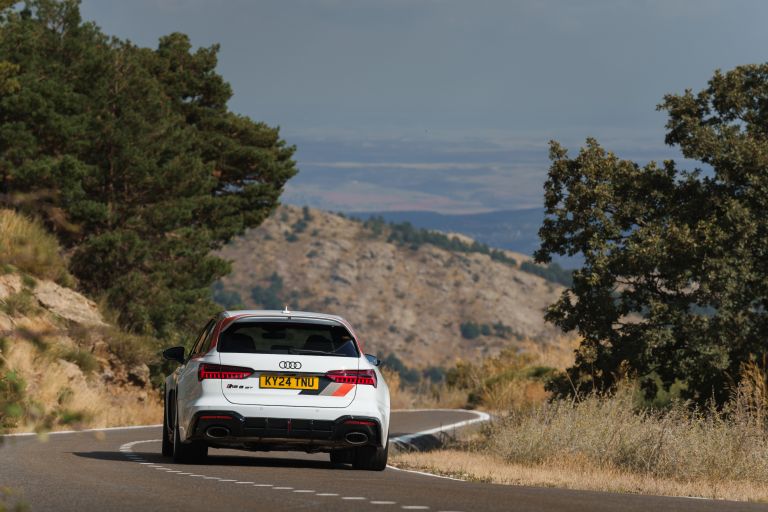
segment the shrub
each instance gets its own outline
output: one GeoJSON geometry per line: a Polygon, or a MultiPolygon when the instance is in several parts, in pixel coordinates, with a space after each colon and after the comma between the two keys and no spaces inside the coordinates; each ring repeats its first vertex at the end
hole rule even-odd
{"type": "Polygon", "coordinates": [[[83,349],[76,348],[66,351],[62,356],[62,358],[77,365],[86,375],[94,372],[99,368],[99,364],[93,354],[83,349]]]}
{"type": "Polygon", "coordinates": [[[253,287],[251,293],[252,300],[257,304],[266,309],[280,309],[283,307],[284,303],[282,299],[283,281],[281,277],[275,272],[270,277],[270,283],[267,287],[257,286],[253,287]]]}
{"type": "Polygon", "coordinates": [[[224,285],[221,281],[217,281],[212,287],[212,297],[213,301],[228,310],[235,309],[243,309],[243,302],[240,294],[234,291],[225,290],[224,285]]]}
{"type": "Polygon", "coordinates": [[[12,316],[16,315],[25,316],[31,315],[39,309],[37,300],[29,289],[25,288],[18,292],[10,295],[4,299],[0,299],[0,309],[7,314],[12,316]]]}
{"type": "Polygon", "coordinates": [[[472,340],[478,338],[481,334],[481,328],[477,323],[473,322],[460,323],[460,330],[462,337],[468,340],[472,340]]]}

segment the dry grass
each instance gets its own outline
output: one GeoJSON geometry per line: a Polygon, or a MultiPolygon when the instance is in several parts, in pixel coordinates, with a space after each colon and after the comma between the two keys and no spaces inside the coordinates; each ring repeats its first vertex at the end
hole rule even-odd
{"type": "Polygon", "coordinates": [[[478,364],[459,360],[454,367],[448,370],[446,382],[436,384],[425,381],[416,386],[403,386],[398,374],[386,367],[382,369],[390,389],[392,407],[397,409],[418,408],[472,408],[479,407],[491,411],[507,411],[511,409],[527,408],[545,402],[551,396],[544,388],[545,378],[553,370],[562,370],[573,363],[575,350],[579,341],[571,337],[563,337],[546,344],[529,340],[518,341],[514,347],[502,351],[494,357],[487,358],[478,364]]]}
{"type": "Polygon", "coordinates": [[[551,402],[527,411],[514,411],[489,427],[487,449],[512,463],[537,464],[563,457],[576,456],[594,466],[614,468],[633,473],[687,481],[704,480],[709,482],[736,481],[768,482],[768,437],[763,425],[747,414],[691,410],[684,404],[678,403],[663,411],[636,410],[634,388],[627,388],[610,397],[589,396],[578,402],[562,400],[551,402]]]}
{"type": "Polygon", "coordinates": [[[391,456],[390,461],[394,466],[406,469],[413,469],[470,480],[501,484],[629,493],[652,495],[685,496],[746,501],[768,501],[768,483],[754,481],[711,481],[700,479],[686,481],[633,473],[606,466],[600,467],[577,457],[558,457],[550,461],[533,464],[510,463],[500,457],[484,452],[475,452],[456,450],[439,450],[425,453],[401,453],[391,456]]]}
{"type": "Polygon", "coordinates": [[[743,366],[740,384],[733,392],[731,400],[721,409],[696,409],[687,404],[678,402],[663,410],[641,408],[638,388],[628,381],[612,396],[591,395],[574,400],[546,401],[534,406],[513,408],[490,424],[468,441],[464,441],[439,452],[399,454],[394,459],[394,464],[475,480],[502,483],[650,494],[691,496],[750,501],[768,501],[768,373],[765,366],[753,362],[743,366]]]}
{"type": "Polygon", "coordinates": [[[74,428],[89,428],[158,423],[162,418],[162,407],[156,395],[138,388],[132,389],[104,383],[89,377],[75,364],[62,360],[50,361],[50,356],[37,349],[33,344],[17,339],[10,343],[5,358],[7,366],[25,381],[25,415],[14,427],[13,431],[56,430],[74,428]]]}
{"type": "Polygon", "coordinates": [[[467,391],[452,388],[444,384],[429,384],[423,383],[417,387],[403,387],[398,373],[385,367],[381,369],[390,391],[391,409],[437,408],[462,408],[466,406],[467,400],[467,391]]]}
{"type": "Polygon", "coordinates": [[[66,263],[60,252],[59,246],[55,237],[46,231],[40,222],[22,215],[11,210],[0,210],[0,238],[3,242],[0,246],[0,266],[11,266],[42,279],[48,279],[63,283],[71,283],[73,279],[67,269],[66,263]]]}

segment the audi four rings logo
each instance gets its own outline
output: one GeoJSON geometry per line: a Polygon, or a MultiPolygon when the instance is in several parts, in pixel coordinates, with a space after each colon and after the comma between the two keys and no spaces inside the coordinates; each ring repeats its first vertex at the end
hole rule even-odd
{"type": "Polygon", "coordinates": [[[282,369],[301,369],[302,365],[300,362],[290,361],[280,361],[278,366],[282,369]]]}

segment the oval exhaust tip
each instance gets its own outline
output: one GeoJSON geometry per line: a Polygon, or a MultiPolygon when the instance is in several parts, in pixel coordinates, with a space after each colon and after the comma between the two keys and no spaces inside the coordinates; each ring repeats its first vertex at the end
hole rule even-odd
{"type": "Polygon", "coordinates": [[[365,443],[368,441],[368,437],[366,434],[359,432],[351,432],[346,434],[345,438],[348,443],[355,445],[360,445],[365,443]]]}
{"type": "Polygon", "coordinates": [[[230,432],[228,428],[224,427],[216,426],[212,426],[214,427],[209,427],[206,431],[206,435],[211,438],[220,439],[229,436],[230,432]]]}

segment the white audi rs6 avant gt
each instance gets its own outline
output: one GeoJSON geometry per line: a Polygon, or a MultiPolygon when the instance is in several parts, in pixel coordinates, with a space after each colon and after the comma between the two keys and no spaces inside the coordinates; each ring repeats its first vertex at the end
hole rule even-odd
{"type": "Polygon", "coordinates": [[[179,362],[180,366],[166,380],[162,454],[180,462],[194,462],[206,458],[209,447],[251,450],[295,450],[309,452],[328,452],[332,463],[351,463],[357,469],[382,470],[386,467],[390,410],[389,390],[378,368],[380,362],[376,357],[364,354],[351,326],[341,317],[322,314],[286,311],[232,311],[220,313],[204,326],[188,356],[183,347],[169,348],[162,353],[166,359],[179,362]]]}

